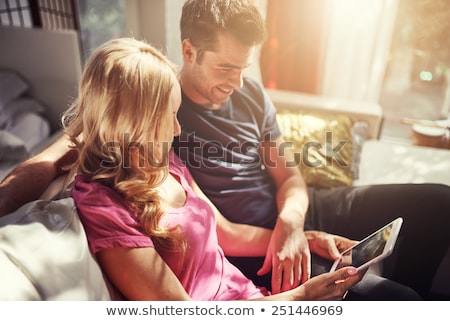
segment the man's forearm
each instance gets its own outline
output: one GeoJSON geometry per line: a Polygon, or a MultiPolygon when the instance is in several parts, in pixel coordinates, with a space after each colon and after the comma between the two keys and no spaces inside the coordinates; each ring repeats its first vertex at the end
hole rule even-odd
{"type": "Polygon", "coordinates": [[[277,192],[277,199],[279,210],[279,217],[283,220],[288,221],[295,225],[299,228],[303,229],[309,202],[307,190],[307,187],[302,178],[300,182],[296,176],[293,176],[286,180],[277,192]]]}
{"type": "Polygon", "coordinates": [[[27,202],[37,199],[49,185],[56,173],[52,164],[47,162],[37,163],[33,163],[33,174],[28,174],[27,168],[32,162],[27,161],[21,164],[9,175],[8,175],[0,185],[0,217],[14,211],[27,202]]]}
{"type": "Polygon", "coordinates": [[[76,158],[76,151],[68,149],[68,141],[66,137],[61,137],[58,141],[41,153],[25,161],[17,166],[0,184],[0,217],[14,211],[26,203],[36,199],[43,193],[52,181],[56,177],[65,172],[64,166],[71,164],[76,158]]]}

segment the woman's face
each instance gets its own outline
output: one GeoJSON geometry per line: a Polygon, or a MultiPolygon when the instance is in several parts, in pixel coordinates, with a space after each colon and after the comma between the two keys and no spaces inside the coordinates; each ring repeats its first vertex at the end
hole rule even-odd
{"type": "Polygon", "coordinates": [[[178,80],[174,83],[174,85],[172,89],[170,100],[170,110],[172,110],[173,116],[173,136],[179,136],[181,133],[181,127],[178,121],[177,117],[177,113],[180,107],[181,103],[181,89],[178,80]]]}

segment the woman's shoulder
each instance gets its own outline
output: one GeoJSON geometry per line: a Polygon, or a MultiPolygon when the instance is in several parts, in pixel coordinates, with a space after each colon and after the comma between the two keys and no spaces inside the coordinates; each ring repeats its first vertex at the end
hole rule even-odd
{"type": "Polygon", "coordinates": [[[94,180],[87,176],[82,174],[77,174],[79,175],[75,176],[72,191],[72,195],[74,199],[78,206],[98,206],[100,203],[103,206],[108,205],[112,205],[126,207],[123,197],[114,189],[103,184],[98,181],[94,180]]]}

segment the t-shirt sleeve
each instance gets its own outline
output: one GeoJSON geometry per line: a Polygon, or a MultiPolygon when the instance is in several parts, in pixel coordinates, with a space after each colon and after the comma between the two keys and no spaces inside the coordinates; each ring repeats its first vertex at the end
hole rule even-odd
{"type": "Polygon", "coordinates": [[[263,140],[267,141],[272,140],[279,138],[282,134],[277,121],[277,110],[270,97],[261,84],[249,78],[245,78],[246,84],[245,88],[250,91],[249,96],[254,98],[260,109],[262,119],[260,120],[261,132],[263,140]]]}
{"type": "Polygon", "coordinates": [[[88,183],[77,179],[72,192],[78,212],[87,236],[91,252],[95,254],[104,249],[123,247],[121,248],[154,247],[151,237],[144,233],[130,211],[123,202],[118,194],[112,190],[97,183],[88,183]]]}
{"type": "Polygon", "coordinates": [[[263,131],[263,137],[265,141],[273,140],[279,138],[282,134],[278,124],[276,114],[277,114],[276,109],[268,94],[264,91],[263,95],[265,96],[264,100],[265,102],[265,106],[266,112],[263,114],[265,115],[263,131]]]}

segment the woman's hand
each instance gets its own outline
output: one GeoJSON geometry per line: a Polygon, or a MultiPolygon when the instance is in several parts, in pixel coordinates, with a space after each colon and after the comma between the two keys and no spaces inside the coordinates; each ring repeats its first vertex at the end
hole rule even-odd
{"type": "Polygon", "coordinates": [[[334,260],[338,258],[340,253],[353,245],[357,243],[357,241],[348,239],[347,238],[335,235],[320,231],[305,231],[305,235],[308,240],[310,251],[324,258],[334,260]]]}
{"type": "Polygon", "coordinates": [[[312,278],[292,291],[298,291],[298,300],[314,301],[321,300],[342,300],[345,296],[348,290],[362,279],[364,273],[358,271],[353,267],[345,267],[336,271],[325,273],[312,278]]]}

